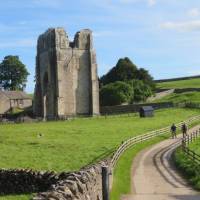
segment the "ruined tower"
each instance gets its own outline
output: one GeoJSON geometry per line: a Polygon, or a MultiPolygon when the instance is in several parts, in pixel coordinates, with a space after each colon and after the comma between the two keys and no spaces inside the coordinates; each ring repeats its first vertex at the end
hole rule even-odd
{"type": "Polygon", "coordinates": [[[97,72],[96,54],[93,45],[92,32],[87,29],[82,30],[76,34],[73,42],[70,42],[64,28],[55,28],[50,29],[39,37],[37,46],[36,69],[36,81],[35,92],[34,111],[35,115],[49,119],[78,115],[99,115],[99,86],[97,72]]]}

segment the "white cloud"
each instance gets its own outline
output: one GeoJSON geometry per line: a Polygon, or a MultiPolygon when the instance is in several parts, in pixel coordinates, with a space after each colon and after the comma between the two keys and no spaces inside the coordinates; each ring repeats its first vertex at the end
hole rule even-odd
{"type": "Polygon", "coordinates": [[[32,0],[32,6],[35,7],[58,7],[62,6],[63,0],[32,0]]]}
{"type": "Polygon", "coordinates": [[[141,2],[145,3],[145,2],[150,6],[154,6],[156,4],[156,0],[119,0],[120,3],[127,4],[136,3],[141,2]]]}
{"type": "Polygon", "coordinates": [[[25,21],[19,21],[18,24],[21,25],[25,25],[29,22],[25,21]]]}
{"type": "Polygon", "coordinates": [[[176,22],[166,22],[162,24],[161,23],[161,28],[166,29],[172,30],[185,31],[200,31],[200,20],[195,20],[193,21],[176,22]]]}
{"type": "Polygon", "coordinates": [[[121,3],[127,4],[134,3],[141,1],[142,0],[119,0],[120,4],[121,3]]]}
{"type": "Polygon", "coordinates": [[[24,47],[35,47],[37,42],[35,41],[37,40],[30,38],[26,38],[28,39],[22,39],[6,42],[0,42],[0,48],[9,48],[24,47]]]}
{"type": "Polygon", "coordinates": [[[200,70],[191,70],[187,71],[187,74],[191,76],[200,75],[200,70]]]}
{"type": "Polygon", "coordinates": [[[194,8],[188,11],[188,15],[192,17],[198,17],[200,14],[200,10],[198,8],[194,8]]]}
{"type": "Polygon", "coordinates": [[[154,6],[156,4],[156,0],[148,0],[148,4],[151,6],[154,6]]]}

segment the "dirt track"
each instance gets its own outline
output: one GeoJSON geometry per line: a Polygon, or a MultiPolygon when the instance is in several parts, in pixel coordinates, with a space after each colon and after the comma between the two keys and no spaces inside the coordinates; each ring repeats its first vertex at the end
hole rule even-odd
{"type": "MultiPolygon", "coordinates": [[[[180,175],[176,170],[171,161],[171,156],[174,150],[180,142],[180,135],[178,139],[172,139],[166,140],[148,149],[143,151],[135,158],[134,163],[132,169],[132,195],[122,196],[121,200],[200,200],[200,194],[192,189],[180,175]]],[[[198,127],[194,128],[189,131],[191,132],[198,127]]]]}

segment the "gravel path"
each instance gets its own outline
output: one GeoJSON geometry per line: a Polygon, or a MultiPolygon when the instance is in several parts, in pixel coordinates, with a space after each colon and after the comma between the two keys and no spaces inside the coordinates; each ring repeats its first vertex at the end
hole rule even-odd
{"type": "MultiPolygon", "coordinates": [[[[180,175],[176,170],[171,161],[171,156],[175,148],[177,147],[181,140],[180,136],[176,139],[172,139],[166,140],[148,149],[143,151],[135,158],[134,163],[132,169],[132,194],[135,195],[130,195],[122,196],[121,200],[200,200],[200,193],[194,191],[180,175]]],[[[195,130],[200,127],[200,126],[197,126],[190,130],[190,132],[195,130]]]]}

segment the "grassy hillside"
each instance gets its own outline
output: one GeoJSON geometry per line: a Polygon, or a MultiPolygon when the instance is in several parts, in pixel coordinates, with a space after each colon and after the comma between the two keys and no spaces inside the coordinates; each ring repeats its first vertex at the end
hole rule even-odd
{"type": "Polygon", "coordinates": [[[166,109],[157,111],[154,118],[141,119],[137,116],[130,117],[126,116],[105,118],[77,119],[72,121],[39,123],[26,124],[0,125],[0,168],[31,168],[41,170],[50,170],[61,171],[76,170],[94,161],[99,158],[103,157],[110,153],[125,139],[156,129],[169,125],[173,122],[179,122],[192,116],[200,114],[200,110],[178,109],[166,109]],[[37,136],[41,133],[42,137],[37,136]]]}
{"type": "MultiPolygon", "coordinates": [[[[200,88],[200,78],[192,78],[188,80],[168,81],[170,82],[157,83],[156,86],[159,89],[176,89],[193,88],[200,88]]],[[[178,93],[171,94],[162,98],[158,100],[153,101],[156,102],[160,102],[171,101],[175,103],[186,102],[190,101],[195,102],[200,102],[200,92],[194,91],[192,92],[188,92],[178,93]]]]}
{"type": "Polygon", "coordinates": [[[174,81],[159,83],[157,83],[157,88],[164,89],[168,88],[167,89],[179,88],[183,89],[181,88],[200,88],[200,78],[196,78],[194,79],[184,80],[174,81]]]}
{"type": "Polygon", "coordinates": [[[156,102],[169,102],[167,101],[176,103],[187,102],[185,101],[190,102],[196,102],[200,103],[200,92],[187,92],[178,94],[175,93],[171,94],[164,97],[158,100],[153,101],[156,102]]]}

